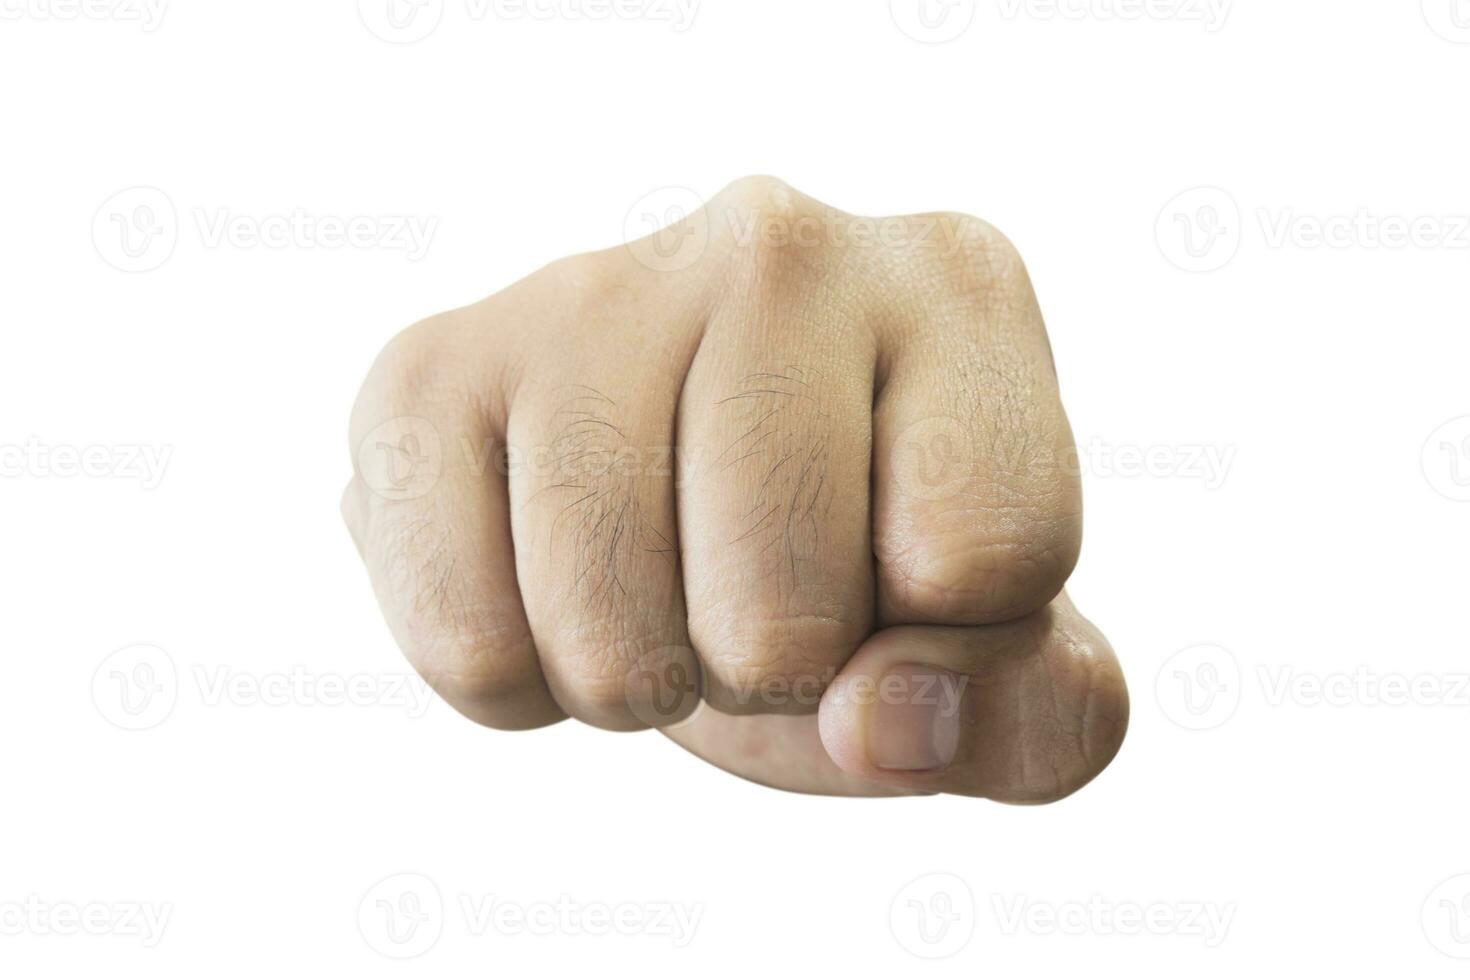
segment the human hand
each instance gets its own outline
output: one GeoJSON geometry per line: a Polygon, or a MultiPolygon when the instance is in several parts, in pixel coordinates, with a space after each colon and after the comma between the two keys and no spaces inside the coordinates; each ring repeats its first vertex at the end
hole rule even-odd
{"type": "Polygon", "coordinates": [[[1111,647],[1061,592],[1081,549],[1080,480],[1045,329],[1024,265],[1009,242],[985,222],[952,213],[869,220],[845,215],[764,177],[740,180],[683,221],[637,243],[559,261],[484,301],[422,321],[393,339],[374,363],[351,415],[355,471],[342,507],[393,634],[417,670],[461,713],[489,727],[525,730],[571,717],[608,730],[655,728],[732,773],[784,789],[852,795],[949,792],[1012,802],[1049,802],[1077,790],[1110,763],[1126,732],[1129,698],[1111,647]]]}

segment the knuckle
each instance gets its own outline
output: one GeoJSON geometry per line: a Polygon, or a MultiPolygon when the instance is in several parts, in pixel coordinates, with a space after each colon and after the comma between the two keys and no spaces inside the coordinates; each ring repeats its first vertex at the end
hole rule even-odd
{"type": "Polygon", "coordinates": [[[801,196],[785,182],[771,175],[745,175],[733,181],[720,191],[713,200],[728,207],[757,212],[792,213],[801,196]]]}
{"type": "Polygon", "coordinates": [[[980,218],[959,212],[944,212],[912,219],[922,230],[918,243],[923,246],[903,249],[898,260],[917,266],[910,275],[930,287],[937,287],[952,295],[971,295],[1000,287],[1029,288],[1029,277],[1021,254],[1013,242],[995,226],[980,218]]]}
{"type": "Polygon", "coordinates": [[[995,226],[981,218],[958,212],[946,212],[942,218],[954,229],[952,239],[956,244],[953,257],[961,264],[974,265],[1001,271],[1023,265],[1021,254],[1011,239],[995,226]]]}
{"type": "Polygon", "coordinates": [[[876,543],[883,584],[901,609],[948,622],[997,622],[1020,617],[1041,608],[1059,593],[1076,564],[1080,551],[1080,519],[1019,509],[998,522],[993,510],[984,515],[990,530],[974,526],[912,535],[897,541],[890,536],[880,536],[876,543]]]}
{"type": "Polygon", "coordinates": [[[779,294],[794,287],[808,290],[821,278],[831,274],[839,261],[832,233],[833,212],[773,177],[757,176],[738,179],[714,197],[708,206],[715,233],[725,239],[728,261],[735,267],[728,274],[741,280],[747,290],[758,296],[779,294]]]}
{"type": "Polygon", "coordinates": [[[441,683],[462,700],[472,701],[491,694],[499,687],[520,687],[524,682],[522,664],[534,660],[534,646],[516,598],[498,598],[487,593],[473,576],[467,576],[453,549],[453,530],[430,518],[404,519],[371,519],[370,535],[382,605],[389,610],[408,660],[438,689],[441,683]]]}
{"type": "Polygon", "coordinates": [[[602,250],[575,254],[552,261],[533,274],[528,280],[545,306],[559,310],[569,323],[583,323],[612,304],[631,304],[636,302],[641,294],[634,276],[641,267],[628,256],[626,248],[618,247],[602,250]]]}
{"type": "Polygon", "coordinates": [[[462,321],[457,311],[435,315],[412,325],[391,338],[377,356],[358,394],[353,410],[354,430],[365,431],[388,418],[412,413],[427,398],[447,398],[464,393],[464,344],[456,337],[462,321]]]}
{"type": "Polygon", "coordinates": [[[512,703],[540,682],[524,665],[528,658],[521,653],[532,644],[526,632],[488,626],[480,629],[460,629],[442,628],[420,632],[406,646],[409,659],[419,673],[440,696],[463,713],[478,718],[484,715],[484,708],[512,703]]]}
{"type": "MultiPolygon", "coordinates": [[[[685,668],[694,660],[688,648],[654,635],[630,635],[598,641],[584,634],[558,642],[547,664],[548,676],[563,693],[573,714],[590,723],[613,728],[646,727],[648,715],[640,698],[643,679],[653,678],[656,683],[678,688],[680,675],[671,674],[675,664],[685,668]]],[[[664,695],[671,692],[659,690],[655,694],[664,695]]],[[[674,696],[683,693],[673,689],[674,696]]]]}
{"type": "Polygon", "coordinates": [[[827,616],[807,615],[790,617],[752,617],[735,627],[697,633],[695,641],[704,663],[707,678],[718,690],[721,707],[752,711],[811,710],[863,638],[859,624],[827,616]]]}
{"type": "Polygon", "coordinates": [[[401,331],[386,343],[373,369],[388,379],[410,386],[433,374],[442,363],[445,336],[448,330],[448,314],[438,314],[417,322],[401,331]]]}

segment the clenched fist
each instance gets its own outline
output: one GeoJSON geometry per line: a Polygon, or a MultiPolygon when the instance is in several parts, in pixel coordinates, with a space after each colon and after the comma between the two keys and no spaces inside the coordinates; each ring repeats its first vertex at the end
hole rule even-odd
{"type": "Polygon", "coordinates": [[[392,631],[415,668],[460,712],[489,727],[524,730],[572,717],[607,730],[657,729],[729,772],[784,789],[854,795],[949,792],[1013,802],[1051,802],[1083,786],[1111,761],[1126,732],[1129,699],[1110,646],[1061,593],[1079,555],[1082,515],[1077,461],[1040,312],[1019,255],[993,227],[956,213],[866,220],[841,213],[767,178],[743,179],[673,226],[627,246],[559,261],[485,301],[422,321],[393,339],[372,367],[351,415],[355,472],[342,507],[392,631]]]}

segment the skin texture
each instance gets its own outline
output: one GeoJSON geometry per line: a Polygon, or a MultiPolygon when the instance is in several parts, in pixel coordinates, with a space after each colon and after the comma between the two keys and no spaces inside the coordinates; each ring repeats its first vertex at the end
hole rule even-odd
{"type": "Polygon", "coordinates": [[[342,507],[393,635],[417,670],[466,717],[498,729],[532,729],[570,717],[613,731],[656,728],[711,763],[756,782],[795,791],[864,796],[946,792],[1020,803],[1052,802],[1082,787],[1113,759],[1127,730],[1128,695],[1111,647],[1061,592],[1081,549],[1081,484],[1045,329],[1025,268],[1011,243],[984,221],[953,213],[866,220],[841,213],[769,178],[746,178],[652,238],[557,262],[486,300],[418,323],[390,341],[370,371],[352,412],[350,441],[356,470],[342,507]]]}

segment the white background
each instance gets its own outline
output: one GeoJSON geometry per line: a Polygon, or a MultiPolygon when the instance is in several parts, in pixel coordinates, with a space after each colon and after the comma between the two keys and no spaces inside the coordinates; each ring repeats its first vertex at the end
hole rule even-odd
{"type": "Polygon", "coordinates": [[[648,16],[531,15],[443,0],[394,37],[383,0],[174,2],[148,22],[128,3],[0,0],[4,183],[0,188],[0,563],[5,665],[0,702],[7,779],[0,825],[0,972],[8,976],[525,976],[532,970],[617,976],[1114,974],[1219,977],[1352,968],[1364,975],[1463,976],[1470,950],[1467,736],[1465,557],[1470,540],[1470,336],[1467,327],[1470,5],[1461,0],[1231,3],[1106,0],[937,2],[927,30],[906,0],[704,0],[688,24],[648,16]],[[960,798],[854,801],[784,795],[726,776],[653,733],[616,736],[569,723],[521,735],[479,729],[410,686],[336,511],[349,466],[345,416],[364,370],[387,337],[421,316],[474,300],[565,254],[618,243],[637,201],[662,186],[710,194],[735,177],[762,171],[856,214],[969,211],[1000,225],[1025,254],[1046,314],[1087,474],[1088,538],[1071,593],[1119,650],[1133,690],[1133,728],[1115,765],[1071,800],[1035,810],[960,798]],[[674,907],[700,917],[692,936],[485,929],[464,908],[488,900],[533,911],[549,901],[643,917],[674,907]],[[296,212],[312,222],[405,215],[434,229],[422,256],[382,238],[334,248],[300,236],[253,247],[243,235],[296,212]],[[383,931],[408,892],[422,900],[417,933],[383,931]],[[130,907],[167,916],[162,935],[130,925],[130,907]],[[67,926],[68,911],[95,918],[95,936],[67,926]],[[168,464],[152,475],[130,459],[146,451],[168,464]]]}

